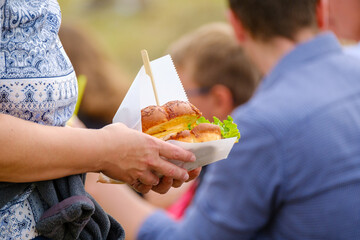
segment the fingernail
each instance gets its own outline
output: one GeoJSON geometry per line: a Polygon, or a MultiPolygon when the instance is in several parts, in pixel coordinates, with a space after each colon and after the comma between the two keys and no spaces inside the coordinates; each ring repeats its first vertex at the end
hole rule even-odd
{"type": "Polygon", "coordinates": [[[184,181],[187,181],[189,178],[189,173],[188,175],[187,171],[184,177],[184,181]]]}
{"type": "Polygon", "coordinates": [[[153,186],[155,186],[159,184],[159,179],[155,181],[154,180],[153,186]]]}
{"type": "Polygon", "coordinates": [[[192,155],[191,159],[189,159],[193,162],[197,160],[196,159],[195,155],[192,155]]]}

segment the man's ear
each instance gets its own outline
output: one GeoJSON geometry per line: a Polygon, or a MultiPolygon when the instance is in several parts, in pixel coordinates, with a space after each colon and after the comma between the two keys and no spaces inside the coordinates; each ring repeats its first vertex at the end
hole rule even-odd
{"type": "Polygon", "coordinates": [[[323,30],[327,30],[329,27],[329,1],[327,0],[318,0],[317,3],[316,10],[316,14],[317,22],[319,29],[323,30]]]}
{"type": "Polygon", "coordinates": [[[243,42],[246,38],[246,36],[243,25],[242,24],[235,14],[230,8],[227,13],[227,16],[228,20],[232,26],[234,31],[235,35],[239,42],[243,42]]]}

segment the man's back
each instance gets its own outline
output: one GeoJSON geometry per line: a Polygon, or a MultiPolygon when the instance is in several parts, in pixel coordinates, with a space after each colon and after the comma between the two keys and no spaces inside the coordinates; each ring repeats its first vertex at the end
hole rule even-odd
{"type": "MultiPolygon", "coordinates": [[[[345,56],[333,35],[324,35],[299,46],[282,60],[265,79],[254,98],[248,104],[235,112],[235,118],[242,135],[240,142],[236,145],[227,160],[220,162],[209,170],[209,177],[205,180],[210,187],[219,186],[213,194],[227,200],[227,205],[232,205],[225,217],[229,226],[234,226],[234,236],[243,239],[253,236],[258,239],[360,239],[360,147],[360,65],[356,65],[351,57],[345,56]]],[[[216,216],[217,211],[225,211],[214,201],[203,204],[199,201],[198,205],[211,215],[216,216]]]]}
{"type": "MultiPolygon", "coordinates": [[[[273,133],[279,140],[279,147],[282,154],[280,163],[283,169],[282,190],[277,199],[277,203],[273,213],[276,217],[269,223],[270,229],[276,229],[275,235],[280,232],[291,232],[291,235],[279,236],[285,239],[290,239],[297,235],[301,239],[331,239],[353,239],[360,238],[360,229],[357,227],[360,223],[360,150],[360,66],[353,59],[343,55],[339,50],[324,47],[327,42],[321,41],[322,45],[318,44],[306,49],[302,48],[297,49],[299,54],[308,57],[289,67],[283,66],[281,71],[283,75],[279,77],[278,86],[273,86],[273,91],[269,90],[269,95],[274,98],[272,107],[268,110],[279,114],[271,118],[271,123],[277,125],[273,129],[277,131],[273,133]],[[313,50],[310,54],[306,50],[313,50]]],[[[267,101],[272,99],[261,99],[267,101]]]]}

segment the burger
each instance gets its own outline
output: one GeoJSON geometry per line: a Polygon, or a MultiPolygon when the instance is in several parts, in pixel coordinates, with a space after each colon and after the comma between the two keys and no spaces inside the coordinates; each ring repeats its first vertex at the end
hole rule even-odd
{"type": "Polygon", "coordinates": [[[214,117],[214,121],[212,123],[203,117],[201,112],[194,105],[187,101],[182,101],[176,100],[174,101],[170,101],[161,106],[156,106],[152,105],[142,109],[141,112],[142,130],[143,132],[166,141],[169,140],[175,140],[192,143],[197,143],[222,139],[223,138],[235,137],[240,138],[240,134],[237,128],[236,124],[234,124],[232,118],[228,115],[228,119],[221,122],[218,118],[214,117]]]}

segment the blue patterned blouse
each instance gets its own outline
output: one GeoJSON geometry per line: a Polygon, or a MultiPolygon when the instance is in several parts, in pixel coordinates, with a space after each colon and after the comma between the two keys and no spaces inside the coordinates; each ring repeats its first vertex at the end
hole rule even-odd
{"type": "MultiPolygon", "coordinates": [[[[58,32],[61,21],[61,14],[59,6],[56,0],[0,0],[0,21],[1,25],[0,32],[1,37],[0,42],[0,113],[8,114],[20,118],[41,124],[56,126],[64,126],[66,122],[72,115],[77,99],[77,82],[73,68],[58,38],[58,32]]],[[[42,210],[38,208],[40,199],[34,186],[30,186],[21,194],[0,209],[0,239],[30,239],[36,236],[35,223],[39,218],[42,210]]]]}

